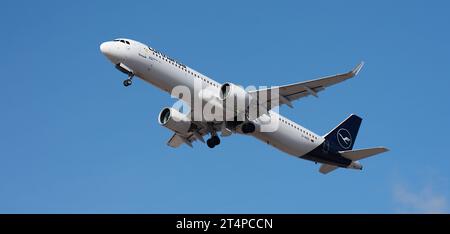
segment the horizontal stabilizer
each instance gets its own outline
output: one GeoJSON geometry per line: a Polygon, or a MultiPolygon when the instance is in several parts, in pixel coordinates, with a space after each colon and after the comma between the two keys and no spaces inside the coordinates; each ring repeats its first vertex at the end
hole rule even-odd
{"type": "Polygon", "coordinates": [[[361,160],[362,159],[382,153],[389,151],[390,150],[384,147],[375,147],[377,148],[372,148],[355,150],[343,151],[339,151],[340,155],[344,157],[353,161],[361,160]]]}
{"type": "Polygon", "coordinates": [[[322,165],[319,170],[320,173],[324,174],[328,174],[328,173],[333,171],[338,168],[337,166],[326,164],[322,164],[322,165]]]}

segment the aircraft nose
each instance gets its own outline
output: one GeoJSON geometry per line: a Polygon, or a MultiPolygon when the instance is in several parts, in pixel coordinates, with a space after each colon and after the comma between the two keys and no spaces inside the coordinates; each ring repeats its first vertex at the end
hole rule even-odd
{"type": "Polygon", "coordinates": [[[108,57],[112,55],[112,47],[111,42],[103,42],[100,46],[100,50],[104,55],[108,56],[108,57]]]}
{"type": "Polygon", "coordinates": [[[110,41],[106,42],[105,42],[100,45],[100,50],[112,63],[116,64],[120,61],[121,57],[119,52],[114,44],[114,42],[110,41]]]}

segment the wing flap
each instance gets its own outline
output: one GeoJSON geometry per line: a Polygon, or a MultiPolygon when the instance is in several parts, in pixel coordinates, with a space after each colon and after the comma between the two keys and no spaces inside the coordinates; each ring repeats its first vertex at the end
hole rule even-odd
{"type": "Polygon", "coordinates": [[[186,138],[175,133],[169,140],[167,143],[170,147],[177,148],[184,143],[185,143],[191,147],[193,147],[191,142],[187,139],[186,138]]]}

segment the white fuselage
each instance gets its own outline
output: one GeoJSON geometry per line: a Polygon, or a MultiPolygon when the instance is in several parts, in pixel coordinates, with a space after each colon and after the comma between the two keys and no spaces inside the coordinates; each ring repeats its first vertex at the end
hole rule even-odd
{"type": "MultiPolygon", "coordinates": [[[[127,39],[121,40],[127,42],[126,44],[119,39],[117,40],[103,43],[101,47],[102,52],[115,64],[122,63],[138,77],[169,93],[177,86],[183,86],[188,87],[191,91],[195,91],[194,86],[194,82],[200,82],[203,89],[208,88],[214,90],[219,93],[221,84],[194,70],[174,60],[139,42],[127,39]]],[[[270,132],[255,131],[251,135],[264,142],[271,145],[280,150],[296,157],[301,157],[316,148],[323,143],[325,139],[309,130],[271,110],[270,115],[272,124],[278,124],[277,130],[270,132]]],[[[252,122],[259,128],[261,123],[260,118],[252,122]]],[[[198,93],[193,93],[193,95],[198,95],[198,93]]]]}

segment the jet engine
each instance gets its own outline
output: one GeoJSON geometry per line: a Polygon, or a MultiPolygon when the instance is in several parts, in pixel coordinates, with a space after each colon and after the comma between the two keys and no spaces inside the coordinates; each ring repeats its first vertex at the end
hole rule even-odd
{"type": "Polygon", "coordinates": [[[247,134],[249,134],[255,132],[256,128],[255,124],[249,121],[250,122],[245,122],[247,123],[242,124],[241,129],[242,133],[247,134]]]}
{"type": "Polygon", "coordinates": [[[224,102],[227,113],[229,111],[233,112],[235,116],[242,113],[246,113],[251,102],[252,98],[252,96],[245,90],[241,87],[231,83],[226,83],[221,86],[219,95],[220,99],[224,102]]]}
{"type": "Polygon", "coordinates": [[[175,109],[171,108],[164,108],[160,113],[158,119],[159,124],[175,132],[183,134],[188,133],[191,127],[191,120],[184,114],[183,114],[175,109]]]}

